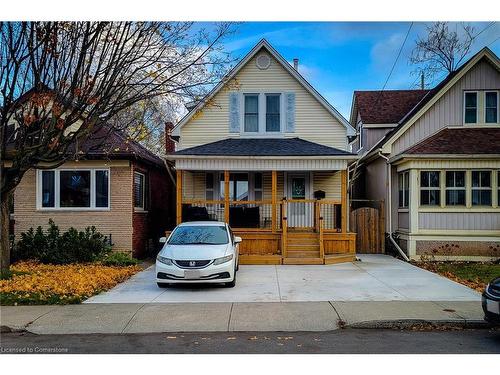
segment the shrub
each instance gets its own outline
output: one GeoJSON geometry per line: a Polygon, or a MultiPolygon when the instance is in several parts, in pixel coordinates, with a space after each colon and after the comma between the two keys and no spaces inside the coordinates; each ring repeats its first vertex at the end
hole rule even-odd
{"type": "Polygon", "coordinates": [[[102,264],[106,266],[128,266],[137,265],[138,261],[135,259],[131,258],[128,254],[121,252],[112,252],[114,253],[107,254],[101,261],[102,264]]]}
{"type": "Polygon", "coordinates": [[[66,264],[78,262],[91,262],[99,259],[109,253],[111,249],[104,235],[97,231],[94,226],[88,227],[83,231],[79,231],[74,228],[70,228],[65,232],[61,234],[57,225],[50,218],[48,230],[44,231],[40,225],[35,231],[32,227],[28,231],[21,234],[21,238],[14,250],[13,255],[13,260],[26,260],[31,259],[36,260],[42,263],[61,264],[66,264]]]}

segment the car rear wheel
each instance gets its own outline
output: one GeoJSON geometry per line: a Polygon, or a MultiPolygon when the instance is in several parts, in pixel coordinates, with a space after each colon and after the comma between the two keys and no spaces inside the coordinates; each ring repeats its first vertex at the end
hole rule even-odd
{"type": "Polygon", "coordinates": [[[158,282],[157,284],[159,288],[166,288],[170,287],[170,284],[166,283],[160,283],[158,282]]]}

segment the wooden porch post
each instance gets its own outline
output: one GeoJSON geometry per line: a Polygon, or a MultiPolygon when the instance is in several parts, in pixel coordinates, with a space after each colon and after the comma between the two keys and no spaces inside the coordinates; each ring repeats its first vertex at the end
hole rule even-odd
{"type": "Polygon", "coordinates": [[[176,171],[176,221],[177,225],[181,223],[182,223],[182,189],[183,175],[183,171],[178,169],[176,171]]]}
{"type": "Polygon", "coordinates": [[[276,232],[277,224],[277,171],[273,169],[272,174],[272,219],[271,223],[272,227],[272,233],[276,232]]]}
{"type": "Polygon", "coordinates": [[[341,230],[342,234],[347,232],[347,212],[348,208],[347,195],[347,171],[342,169],[341,174],[341,230]]]}
{"type": "Polygon", "coordinates": [[[224,219],[226,223],[229,223],[229,203],[230,199],[229,195],[229,182],[230,176],[229,171],[225,170],[224,173],[224,197],[225,201],[224,210],[224,219]]]}

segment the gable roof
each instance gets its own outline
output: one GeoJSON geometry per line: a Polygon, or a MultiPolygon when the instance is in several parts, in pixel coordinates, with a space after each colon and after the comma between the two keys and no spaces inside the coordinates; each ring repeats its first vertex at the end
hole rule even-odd
{"type": "Polygon", "coordinates": [[[175,152],[172,156],[192,155],[195,156],[331,156],[356,157],[356,155],[342,150],[308,141],[298,138],[230,138],[182,150],[175,152]]]}
{"type": "Polygon", "coordinates": [[[472,128],[466,127],[450,127],[441,130],[435,134],[430,136],[403,152],[403,154],[419,154],[423,155],[452,154],[466,155],[473,154],[500,154],[500,128],[496,127],[476,127],[472,128]]]}
{"type": "Polygon", "coordinates": [[[205,103],[216,95],[224,86],[230,80],[264,47],[280,64],[286,70],[312,95],[322,104],[325,109],[345,127],[346,127],[348,136],[357,134],[356,132],[345,118],[293,67],[264,39],[263,39],[253,47],[251,51],[234,67],[230,70],[222,80],[194,107],[185,115],[173,129],[172,134],[174,136],[180,136],[180,128],[190,120],[196,112],[204,107],[205,103]]]}
{"type": "Polygon", "coordinates": [[[378,90],[376,91],[354,91],[354,103],[360,115],[361,119],[364,124],[396,124],[427,94],[429,90],[392,90],[382,91],[378,90]]]}
{"type": "Polygon", "coordinates": [[[389,145],[416,121],[463,76],[482,59],[486,59],[494,65],[500,71],[500,62],[498,58],[488,47],[484,47],[456,70],[450,73],[436,86],[427,92],[417,104],[401,119],[396,127],[390,131],[365,154],[362,158],[367,158],[371,156],[374,151],[389,145]]]}

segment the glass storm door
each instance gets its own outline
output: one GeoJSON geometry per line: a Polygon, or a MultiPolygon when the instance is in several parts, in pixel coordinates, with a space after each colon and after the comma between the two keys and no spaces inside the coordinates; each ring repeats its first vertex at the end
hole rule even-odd
{"type": "Polygon", "coordinates": [[[309,174],[305,173],[297,174],[288,174],[288,199],[291,201],[287,203],[287,209],[288,227],[312,227],[312,208],[311,210],[312,203],[306,202],[296,202],[302,200],[309,199],[309,193],[310,189],[309,182],[309,174]]]}

